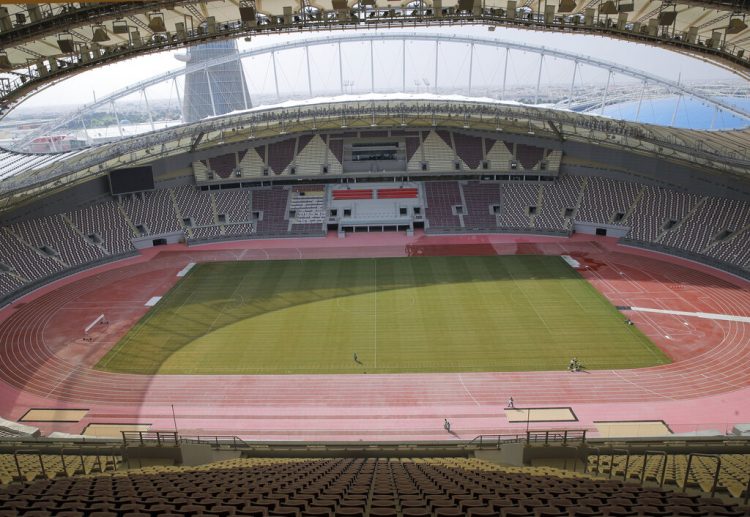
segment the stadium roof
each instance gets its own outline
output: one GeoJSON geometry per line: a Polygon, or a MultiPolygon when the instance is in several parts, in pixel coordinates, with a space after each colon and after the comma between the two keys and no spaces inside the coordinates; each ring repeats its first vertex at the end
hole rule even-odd
{"type": "Polygon", "coordinates": [[[554,109],[522,105],[494,100],[427,94],[370,94],[285,102],[278,105],[261,107],[144,134],[89,149],[58,155],[55,160],[34,162],[27,155],[7,153],[0,163],[14,164],[18,160],[29,160],[17,174],[6,176],[0,183],[0,210],[10,209],[36,196],[43,196],[102,175],[115,168],[149,163],[157,159],[210,149],[219,146],[265,138],[277,138],[296,133],[382,128],[413,128],[454,127],[469,131],[489,131],[498,134],[516,134],[562,142],[578,142],[625,150],[702,169],[708,174],[729,174],[745,179],[750,175],[750,130],[705,132],[634,123],[554,109]]]}
{"type": "Polygon", "coordinates": [[[530,0],[459,0],[458,4],[442,1],[443,10],[432,9],[432,3],[421,8],[418,1],[406,4],[365,6],[334,0],[323,0],[312,7],[304,0],[303,7],[287,8],[288,2],[269,0],[257,5],[251,0],[193,2],[171,0],[154,2],[43,4],[4,4],[0,11],[0,67],[10,72],[0,83],[0,99],[6,107],[49,83],[86,69],[136,55],[223,37],[249,36],[265,31],[298,31],[375,26],[401,27],[419,24],[484,23],[493,27],[503,25],[570,32],[589,32],[664,46],[719,63],[746,77],[750,77],[750,32],[744,20],[750,6],[747,0],[734,2],[681,0],[664,2],[651,0],[556,0],[550,3],[530,0]]]}

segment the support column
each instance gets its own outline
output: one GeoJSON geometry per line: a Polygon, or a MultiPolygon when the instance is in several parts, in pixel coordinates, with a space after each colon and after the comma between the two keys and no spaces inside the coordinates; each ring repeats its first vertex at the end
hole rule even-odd
{"type": "Polygon", "coordinates": [[[436,41],[435,48],[435,62],[434,81],[433,90],[436,94],[437,93],[438,81],[438,67],[439,45],[439,41],[436,41]]]}
{"type": "Polygon", "coordinates": [[[338,46],[339,70],[340,83],[341,93],[342,95],[344,92],[343,71],[342,53],[341,48],[341,44],[339,41],[338,46]]]}
{"type": "Polygon", "coordinates": [[[536,88],[534,102],[534,104],[537,104],[538,102],[540,88],[540,84],[543,65],[543,62],[544,54],[540,54],[540,58],[536,88]]]}
{"type": "Polygon", "coordinates": [[[112,100],[111,103],[112,109],[115,116],[119,134],[121,138],[124,136],[121,124],[119,117],[119,115],[117,112],[114,100],[112,100]]]}
{"type": "Polygon", "coordinates": [[[373,50],[374,45],[373,40],[370,40],[370,93],[375,93],[375,53],[373,50]]]}
{"type": "Polygon", "coordinates": [[[575,81],[577,70],[578,62],[574,60],[573,74],[571,82],[569,97],[568,104],[568,108],[572,107],[572,102],[574,93],[574,89],[575,81]]]}
{"type": "Polygon", "coordinates": [[[175,76],[175,78],[173,78],[173,82],[175,89],[178,102],[179,106],[180,104],[180,108],[182,111],[182,100],[180,95],[177,81],[175,76]]]}
{"type": "MultiPolygon", "coordinates": [[[[206,76],[206,82],[208,85],[208,95],[211,100],[211,113],[216,117],[216,103],[214,100],[214,90],[211,86],[211,78],[208,74],[208,68],[203,68],[203,72],[206,76]]],[[[145,96],[145,91],[144,94],[145,96]]]]}
{"type": "Polygon", "coordinates": [[[682,97],[682,95],[679,95],[677,101],[675,109],[672,117],[670,127],[674,127],[678,111],[682,97]]]}
{"type": "Polygon", "coordinates": [[[277,99],[279,99],[280,98],[278,81],[276,64],[275,53],[273,50],[271,53],[273,69],[274,78],[275,90],[277,99]]]}
{"type": "Polygon", "coordinates": [[[471,43],[470,48],[470,60],[469,67],[468,88],[468,93],[471,94],[472,84],[473,61],[474,45],[474,43],[471,43]]]}
{"type": "Polygon", "coordinates": [[[240,67],[241,72],[240,74],[242,81],[242,93],[244,109],[246,110],[251,107],[247,85],[244,74],[242,71],[241,64],[240,60],[238,58],[238,64],[240,67]]]}
{"type": "MultiPolygon", "coordinates": [[[[146,106],[151,127],[152,131],[155,131],[155,127],[151,110],[149,105],[148,100],[145,89],[142,90],[142,92],[146,106]]],[[[212,98],[212,106],[213,104],[213,95],[212,98]]],[[[210,87],[210,82],[209,85],[210,87]]],[[[214,114],[215,116],[215,111],[214,114]]]]}
{"type": "Polygon", "coordinates": [[[602,116],[606,102],[606,100],[608,93],[608,89],[609,87],[612,74],[612,70],[608,71],[608,76],[607,80],[600,107],[600,112],[598,113],[602,116]]]}
{"type": "Polygon", "coordinates": [[[402,42],[402,92],[405,93],[406,91],[406,39],[403,39],[402,42]]]}
{"type": "Polygon", "coordinates": [[[86,135],[86,139],[88,142],[88,135],[87,128],[85,122],[85,120],[82,113],[79,117],[82,126],[84,131],[84,134],[86,135]]]}
{"type": "Polygon", "coordinates": [[[507,69],[509,57],[509,53],[510,49],[509,47],[506,47],[506,52],[504,68],[502,87],[501,98],[500,100],[504,100],[506,85],[507,73],[507,69]]]}
{"type": "Polygon", "coordinates": [[[638,122],[641,109],[642,101],[644,97],[647,82],[644,79],[643,83],[642,88],[637,107],[637,109],[635,117],[635,122],[638,122]]]}
{"type": "Polygon", "coordinates": [[[714,111],[712,117],[710,128],[712,131],[715,127],[715,124],[718,112],[718,106],[715,105],[714,107],[714,111]]]}
{"type": "Polygon", "coordinates": [[[309,52],[309,47],[305,46],[306,64],[308,84],[308,92],[310,97],[312,97],[312,93],[311,72],[309,52]]]}

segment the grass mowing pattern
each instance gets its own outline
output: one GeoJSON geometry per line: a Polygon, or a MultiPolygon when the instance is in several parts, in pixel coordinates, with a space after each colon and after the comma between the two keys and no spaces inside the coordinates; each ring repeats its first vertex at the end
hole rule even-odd
{"type": "Polygon", "coordinates": [[[634,326],[624,325],[625,318],[608,301],[563,260],[553,256],[490,256],[486,257],[444,257],[206,263],[196,265],[97,365],[99,369],[128,373],[213,374],[364,373],[563,370],[574,355],[589,369],[623,369],[668,363],[669,359],[634,326]],[[360,365],[352,360],[356,351],[360,365]]]}

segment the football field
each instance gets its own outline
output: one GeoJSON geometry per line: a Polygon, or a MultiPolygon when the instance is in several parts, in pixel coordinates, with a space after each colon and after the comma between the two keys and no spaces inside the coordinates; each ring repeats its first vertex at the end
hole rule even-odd
{"type": "Polygon", "coordinates": [[[622,369],[664,364],[670,360],[635,327],[624,324],[626,318],[559,256],[489,256],[224,262],[198,264],[163,297],[99,362],[97,369],[127,373],[202,374],[373,373],[565,370],[571,357],[577,357],[586,369],[622,369]]]}

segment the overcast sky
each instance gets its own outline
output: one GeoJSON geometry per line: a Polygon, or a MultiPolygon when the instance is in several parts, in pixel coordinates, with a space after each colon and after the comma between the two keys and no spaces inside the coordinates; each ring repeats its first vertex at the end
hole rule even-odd
{"type": "MultiPolygon", "coordinates": [[[[625,65],[670,80],[709,82],[738,80],[734,74],[699,60],[650,46],[594,36],[531,31],[499,27],[491,33],[485,26],[417,28],[408,32],[434,32],[465,35],[537,45],[563,50],[625,65]]],[[[183,63],[176,60],[173,52],[140,57],[113,65],[104,66],[74,77],[39,93],[25,102],[28,107],[58,106],[62,103],[84,104],[107,95],[125,86],[167,71],[184,67],[183,63]]],[[[440,86],[454,92],[468,89],[469,45],[441,45],[438,65],[440,86]]],[[[505,51],[486,47],[476,47],[472,69],[472,94],[483,95],[501,84],[505,51]]],[[[303,49],[277,54],[277,74],[281,98],[306,94],[308,86],[303,49]]],[[[414,42],[407,45],[407,90],[430,89],[434,82],[434,43],[414,42]]],[[[399,88],[402,80],[401,44],[394,42],[377,42],[375,50],[376,89],[391,90],[399,88]]],[[[368,43],[345,45],[342,59],[347,89],[355,92],[370,88],[370,60],[368,43]]],[[[316,93],[339,88],[338,56],[334,45],[311,47],[312,81],[316,93]]],[[[242,60],[252,97],[275,95],[274,75],[270,56],[242,60]]],[[[509,87],[536,84],[539,56],[512,51],[508,63],[507,82],[509,87]]],[[[570,85],[572,66],[570,62],[545,58],[542,77],[542,85],[570,85]]],[[[272,45],[284,40],[319,37],[310,33],[255,36],[251,42],[239,41],[240,50],[272,45]]],[[[579,67],[576,85],[602,84],[606,79],[607,73],[590,67],[579,67]]],[[[148,97],[177,99],[173,86],[148,89],[148,97]]],[[[615,75],[611,80],[614,86],[625,84],[629,79],[615,75]]],[[[320,38],[333,33],[319,33],[320,38]]]]}

